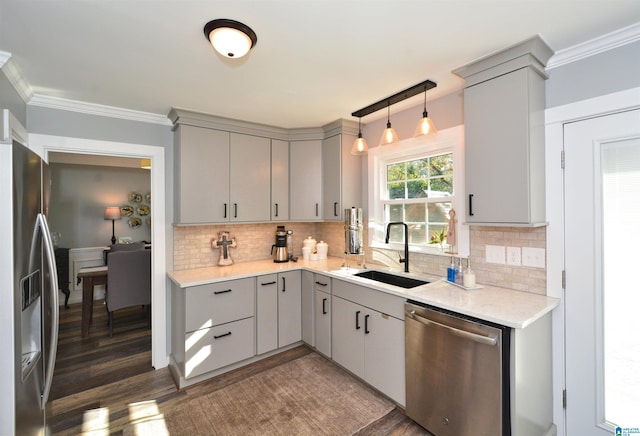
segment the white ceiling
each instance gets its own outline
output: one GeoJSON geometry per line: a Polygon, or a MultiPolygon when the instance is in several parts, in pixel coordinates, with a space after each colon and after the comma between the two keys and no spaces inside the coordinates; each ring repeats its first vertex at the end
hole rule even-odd
{"type": "MultiPolygon", "coordinates": [[[[68,99],[165,115],[174,107],[287,128],[317,127],[340,118],[349,118],[352,112],[429,78],[439,85],[428,93],[428,101],[462,88],[463,81],[450,70],[539,33],[556,52],[640,21],[640,2],[636,0],[307,0],[202,0],[0,0],[0,50],[8,53],[35,95],[68,99]],[[232,60],[220,57],[210,46],[203,33],[203,25],[213,18],[231,18],[249,25],[258,35],[258,43],[246,58],[232,60]]],[[[377,112],[362,120],[375,119],[377,112]]]]}

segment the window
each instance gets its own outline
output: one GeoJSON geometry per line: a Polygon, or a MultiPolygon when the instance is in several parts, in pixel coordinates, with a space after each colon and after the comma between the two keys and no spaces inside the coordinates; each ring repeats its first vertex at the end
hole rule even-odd
{"type": "Polygon", "coordinates": [[[432,142],[424,144],[415,143],[413,139],[402,141],[396,144],[371,149],[369,155],[369,244],[374,247],[400,249],[404,243],[404,230],[402,226],[392,226],[390,230],[390,245],[384,242],[388,223],[401,221],[408,225],[409,246],[411,251],[433,254],[441,254],[439,245],[429,244],[433,233],[447,230],[450,210],[455,209],[458,222],[456,228],[457,239],[456,248],[459,256],[468,256],[468,226],[461,225],[460,218],[465,216],[463,198],[463,145],[462,126],[439,131],[437,138],[432,142]]]}

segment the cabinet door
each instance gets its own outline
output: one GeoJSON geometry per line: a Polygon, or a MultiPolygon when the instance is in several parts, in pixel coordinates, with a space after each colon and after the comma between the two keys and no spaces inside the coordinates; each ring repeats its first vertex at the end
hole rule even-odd
{"type": "Polygon", "coordinates": [[[278,140],[271,140],[271,221],[281,221],[289,219],[289,142],[278,140]]]}
{"type": "Polygon", "coordinates": [[[302,305],[301,296],[301,276],[300,271],[291,271],[278,274],[278,346],[283,347],[302,340],[302,328],[301,309],[302,305]]]}
{"type": "Polygon", "coordinates": [[[290,152],[290,220],[318,220],[322,219],[322,153],[321,148],[322,144],[321,140],[311,140],[307,141],[291,141],[290,152]]]}
{"type": "Polygon", "coordinates": [[[364,336],[365,340],[364,353],[365,380],[373,386],[390,397],[401,405],[405,405],[405,335],[404,322],[391,316],[367,309],[364,316],[364,336]]]}
{"type": "Polygon", "coordinates": [[[356,304],[338,297],[334,295],[332,299],[332,356],[335,361],[359,377],[364,378],[364,322],[365,308],[356,304]]]}
{"type": "Polygon", "coordinates": [[[467,221],[477,223],[526,223],[530,221],[529,207],[530,203],[531,162],[529,158],[530,120],[529,109],[530,99],[528,82],[529,78],[529,69],[525,68],[466,88],[464,94],[466,183],[467,201],[467,221]]]}
{"type": "Polygon", "coordinates": [[[230,140],[230,220],[239,222],[270,221],[271,152],[270,139],[242,134],[231,133],[230,140]]]}
{"type": "Polygon", "coordinates": [[[211,223],[228,221],[229,187],[229,133],[221,131],[185,125],[178,125],[175,132],[175,147],[174,151],[177,191],[174,196],[175,200],[175,222],[183,224],[211,223]]]}
{"type": "Polygon", "coordinates": [[[315,326],[316,350],[328,357],[331,357],[331,295],[325,292],[315,289],[315,326]]]}
{"type": "Polygon", "coordinates": [[[308,271],[301,271],[301,302],[302,310],[301,314],[302,324],[302,340],[307,344],[311,346],[315,346],[314,329],[314,274],[308,271]]]}
{"type": "Polygon", "coordinates": [[[341,191],[342,174],[341,169],[341,135],[335,135],[322,141],[323,190],[323,215],[324,220],[340,220],[342,215],[341,210],[342,206],[341,191]]]}
{"type": "Polygon", "coordinates": [[[256,291],[257,308],[256,317],[256,325],[257,355],[277,349],[278,347],[278,295],[277,274],[269,274],[271,275],[260,276],[257,278],[256,291]]]}

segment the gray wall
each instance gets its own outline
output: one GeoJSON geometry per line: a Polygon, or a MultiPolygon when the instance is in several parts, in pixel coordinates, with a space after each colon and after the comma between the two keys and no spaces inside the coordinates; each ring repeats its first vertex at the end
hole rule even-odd
{"type": "Polygon", "coordinates": [[[640,42],[635,42],[568,64],[557,67],[548,71],[549,77],[546,84],[546,104],[547,108],[563,105],[640,86],[640,42]]]}
{"type": "MultiPolygon", "coordinates": [[[[144,195],[150,192],[150,171],[141,169],[52,163],[50,166],[52,187],[49,215],[51,232],[60,232],[62,236],[59,245],[63,247],[74,248],[102,246],[111,244],[112,222],[103,220],[105,208],[109,206],[121,206],[129,204],[133,206],[150,205],[146,200],[136,203],[129,201],[129,194],[134,191],[144,195]]],[[[130,236],[133,241],[150,241],[151,233],[145,218],[135,214],[142,222],[142,227],[130,228],[128,224],[129,219],[124,217],[115,223],[115,237],[130,236]]]]}
{"type": "Polygon", "coordinates": [[[10,111],[22,125],[26,127],[26,118],[27,106],[6,76],[3,70],[0,73],[0,109],[9,109],[10,111]]]}

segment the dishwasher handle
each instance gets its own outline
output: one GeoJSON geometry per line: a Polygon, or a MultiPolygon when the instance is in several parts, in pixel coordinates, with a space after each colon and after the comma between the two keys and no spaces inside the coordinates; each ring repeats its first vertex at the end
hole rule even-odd
{"type": "Polygon", "coordinates": [[[435,326],[446,329],[452,334],[484,344],[493,346],[497,345],[498,340],[496,336],[485,336],[462,330],[425,318],[417,314],[415,310],[406,311],[405,314],[416,321],[428,326],[435,326]]]}

